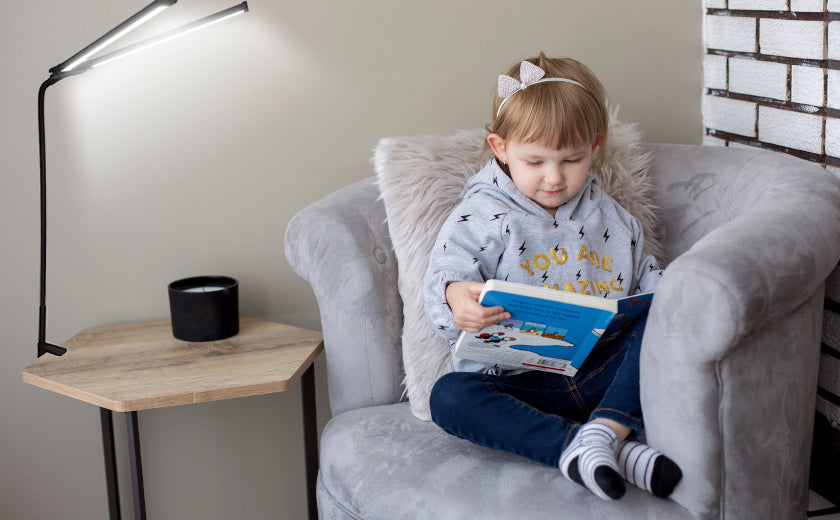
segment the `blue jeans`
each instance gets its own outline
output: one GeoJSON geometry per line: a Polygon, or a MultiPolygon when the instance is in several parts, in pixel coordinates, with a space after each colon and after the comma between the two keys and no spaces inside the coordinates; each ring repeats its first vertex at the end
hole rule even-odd
{"type": "Polygon", "coordinates": [[[595,418],[611,419],[632,429],[634,437],[642,427],[642,415],[639,394],[639,355],[647,314],[643,314],[617,338],[607,345],[598,345],[574,377],[539,371],[530,371],[513,375],[496,375],[467,372],[454,372],[442,376],[433,387],[430,401],[432,420],[446,432],[484,446],[507,451],[547,465],[558,466],[560,456],[581,425],[595,418]]]}

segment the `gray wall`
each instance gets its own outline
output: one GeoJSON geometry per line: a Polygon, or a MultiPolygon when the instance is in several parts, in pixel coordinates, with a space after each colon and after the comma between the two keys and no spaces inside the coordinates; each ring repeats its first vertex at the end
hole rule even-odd
{"type": "MultiPolygon", "coordinates": [[[[339,187],[372,174],[369,156],[382,136],[445,132],[485,126],[496,75],[516,60],[539,52],[576,57],[588,63],[602,79],[625,120],[637,121],[649,141],[701,142],[700,104],[702,85],[701,4],[695,0],[630,2],[594,0],[584,2],[531,0],[326,1],[290,2],[251,0],[250,14],[62,82],[50,89],[47,100],[50,215],[48,301],[48,340],[58,343],[89,326],[167,317],[166,283],[193,274],[226,274],[240,279],[242,314],[318,329],[317,305],[306,284],[293,274],[282,255],[284,226],[296,211],[339,187]]],[[[49,69],[146,4],[146,0],[43,0],[36,2],[4,2],[0,8],[0,50],[3,64],[0,129],[0,338],[0,517],[12,519],[105,519],[107,511],[97,408],[21,383],[21,370],[35,359],[38,288],[38,172],[36,92],[49,69]]],[[[140,416],[149,516],[154,519],[303,518],[305,513],[299,388],[283,394],[143,412],[140,416]]],[[[235,0],[183,0],[148,25],[151,32],[230,6],[235,0]]],[[[130,518],[123,422],[117,422],[124,518],[130,518]]],[[[317,383],[321,425],[329,418],[322,359],[317,383]]]]}

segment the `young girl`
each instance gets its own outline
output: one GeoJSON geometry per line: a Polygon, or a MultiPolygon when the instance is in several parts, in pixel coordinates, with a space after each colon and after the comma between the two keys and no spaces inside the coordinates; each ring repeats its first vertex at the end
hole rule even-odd
{"type": "MultiPolygon", "coordinates": [[[[510,317],[501,307],[485,308],[477,302],[485,281],[492,278],[589,293],[593,287],[610,287],[609,298],[653,291],[662,273],[653,257],[645,254],[641,224],[601,190],[589,170],[603,163],[609,123],[604,87],[586,66],[572,59],[551,59],[542,54],[516,65],[500,77],[486,143],[493,156],[469,184],[467,194],[443,225],[431,256],[424,287],[426,314],[431,327],[454,344],[461,331],[474,332],[510,317]],[[537,255],[557,259],[549,263],[532,261],[537,255]]],[[[447,432],[485,446],[505,450],[561,469],[564,475],[605,499],[618,499],[625,493],[625,479],[659,496],[668,496],[682,476],[677,464],[653,449],[632,440],[643,426],[639,394],[639,354],[646,316],[642,316],[616,340],[598,347],[574,377],[482,363],[453,357],[456,371],[440,378],[431,390],[432,420],[447,432]]]]}

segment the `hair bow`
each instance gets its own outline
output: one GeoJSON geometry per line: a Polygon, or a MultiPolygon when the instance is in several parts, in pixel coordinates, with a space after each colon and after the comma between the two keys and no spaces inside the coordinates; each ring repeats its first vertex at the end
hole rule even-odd
{"type": "Polygon", "coordinates": [[[529,85],[533,84],[545,76],[545,71],[528,61],[522,61],[520,67],[520,76],[521,82],[507,75],[500,75],[498,78],[498,93],[501,98],[506,98],[518,91],[524,89],[529,85]]]}
{"type": "Polygon", "coordinates": [[[546,71],[526,60],[521,62],[520,67],[520,76],[521,82],[507,75],[500,75],[498,78],[498,94],[502,101],[497,110],[496,117],[499,115],[504,105],[511,96],[531,85],[546,82],[562,82],[572,84],[582,88],[588,92],[588,88],[576,81],[566,78],[554,78],[556,77],[544,78],[546,71]]]}

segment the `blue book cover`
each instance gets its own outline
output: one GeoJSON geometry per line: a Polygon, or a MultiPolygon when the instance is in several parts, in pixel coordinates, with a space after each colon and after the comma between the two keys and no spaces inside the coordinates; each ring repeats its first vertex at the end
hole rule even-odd
{"type": "Polygon", "coordinates": [[[456,345],[455,354],[460,357],[502,366],[548,371],[573,376],[599,341],[610,341],[640,313],[650,306],[654,294],[648,293],[617,299],[610,299],[497,280],[488,280],[479,300],[483,306],[501,306],[511,314],[511,318],[475,333],[462,332],[456,345]]]}

